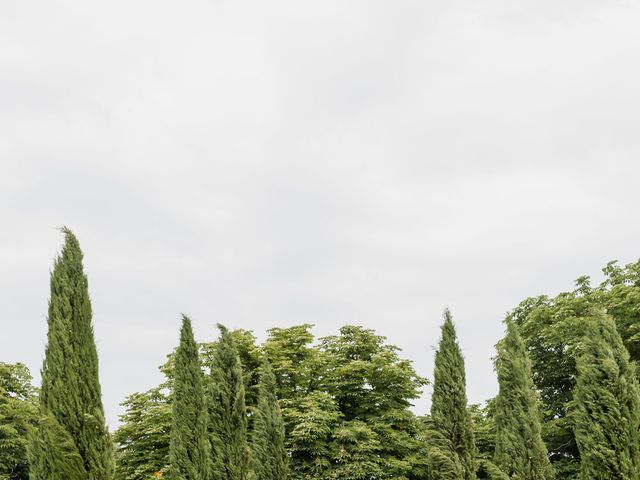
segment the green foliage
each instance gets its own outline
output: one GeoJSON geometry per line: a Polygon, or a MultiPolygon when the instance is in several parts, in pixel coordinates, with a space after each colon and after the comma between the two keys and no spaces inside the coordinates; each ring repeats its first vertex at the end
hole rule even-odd
{"type": "Polygon", "coordinates": [[[525,480],[550,480],[555,476],[547,455],[547,450],[541,438],[541,428],[536,395],[531,377],[531,368],[524,344],[518,332],[517,326],[511,321],[506,320],[507,331],[505,337],[497,346],[498,355],[495,362],[499,385],[499,392],[494,405],[494,414],[496,430],[495,464],[510,477],[525,480]]]}
{"type": "Polygon", "coordinates": [[[336,403],[328,393],[318,391],[314,391],[300,398],[295,408],[290,407],[283,411],[286,422],[293,426],[288,436],[289,448],[291,459],[291,477],[297,479],[316,479],[327,478],[332,466],[333,446],[331,441],[333,432],[337,428],[341,416],[336,403]]]}
{"type": "Polygon", "coordinates": [[[478,469],[477,471],[478,479],[497,480],[509,480],[512,478],[517,479],[521,478],[515,476],[511,477],[505,473],[498,467],[490,461],[486,459],[481,459],[478,463],[478,469]]]}
{"type": "MultiPolygon", "coordinates": [[[[462,469],[459,478],[466,480],[475,480],[476,464],[476,449],[474,440],[472,420],[467,409],[466,382],[464,360],[458,344],[454,325],[449,310],[444,311],[444,322],[441,329],[441,339],[435,357],[434,379],[431,412],[431,420],[435,438],[435,444],[432,450],[438,448],[438,459],[442,456],[447,457],[455,467],[448,468],[453,474],[458,467],[462,469]]],[[[429,474],[435,474],[433,467],[429,474]]]]}
{"type": "Polygon", "coordinates": [[[255,410],[255,418],[252,439],[252,449],[253,469],[256,480],[286,480],[288,471],[288,458],[284,441],[285,434],[284,423],[276,395],[276,379],[267,360],[262,364],[258,392],[258,404],[255,410]]]}
{"type": "MultiPolygon", "coordinates": [[[[160,385],[146,392],[131,394],[122,405],[126,407],[126,413],[120,417],[121,425],[113,436],[118,446],[117,457],[117,479],[122,480],[139,480],[159,477],[168,474],[170,432],[172,420],[172,387],[176,371],[176,350],[167,356],[167,361],[159,368],[167,380],[160,385]]],[[[248,368],[243,368],[245,384],[254,394],[250,398],[257,402],[258,368],[260,364],[260,348],[255,345],[255,338],[251,332],[240,330],[235,330],[230,332],[236,344],[240,358],[247,359],[248,368]]],[[[217,341],[200,344],[199,349],[202,368],[209,368],[215,355],[217,341]]],[[[205,397],[209,396],[211,376],[207,374],[204,378],[205,397]]],[[[247,404],[248,410],[255,404],[247,404]]]]}
{"type": "MultiPolygon", "coordinates": [[[[426,381],[417,375],[410,361],[400,359],[399,350],[370,329],[354,326],[341,327],[339,334],[315,340],[310,325],[271,329],[265,343],[260,347],[251,331],[220,329],[220,338],[214,342],[196,345],[188,318],[183,319],[180,345],[161,368],[168,381],[156,388],[127,397],[121,426],[115,434],[118,480],[147,480],[154,478],[217,480],[395,480],[552,479],[554,470],[557,479],[640,479],[640,389],[635,362],[640,360],[640,262],[621,267],[612,261],[604,268],[605,281],[593,288],[588,277],[578,278],[575,289],[550,298],[543,296],[525,300],[508,316],[506,337],[497,345],[496,369],[501,392],[483,408],[467,405],[464,362],[450,313],[446,311],[435,363],[431,416],[419,419],[410,410],[426,381]]],[[[113,446],[105,425],[98,379],[98,360],[91,323],[92,312],[79,244],[71,232],[65,229],[65,244],[51,275],[47,346],[42,371],[42,391],[37,400],[25,366],[0,363],[0,480],[48,480],[113,480],[113,446]]]]}
{"type": "MultiPolygon", "coordinates": [[[[245,404],[249,413],[247,427],[250,432],[253,428],[253,424],[254,416],[250,413],[257,407],[258,401],[258,386],[263,355],[261,349],[256,343],[256,336],[250,331],[240,329],[236,329],[229,332],[232,338],[239,357],[242,368],[245,393],[245,404]]],[[[212,363],[215,356],[217,341],[205,343],[200,345],[201,356],[204,367],[209,367],[212,363]]],[[[211,377],[210,376],[205,377],[205,384],[208,390],[211,377]]]]}
{"type": "Polygon", "coordinates": [[[311,332],[312,325],[307,324],[286,328],[273,328],[268,331],[269,336],[263,347],[264,352],[269,360],[276,377],[278,392],[278,398],[285,399],[292,399],[309,393],[319,388],[320,372],[323,368],[321,359],[319,357],[319,351],[313,347],[314,336],[311,332]]]}
{"type": "Polygon", "coordinates": [[[314,337],[311,331],[312,325],[306,324],[287,328],[274,328],[269,331],[269,336],[262,348],[271,365],[276,381],[277,393],[285,426],[285,445],[290,455],[290,476],[294,479],[321,478],[321,474],[327,470],[331,464],[329,448],[330,434],[335,426],[340,415],[337,406],[331,397],[319,390],[319,380],[322,375],[322,362],[319,357],[321,353],[312,345],[314,337]]]}
{"type": "Polygon", "coordinates": [[[558,479],[572,479],[578,476],[580,457],[570,416],[570,410],[577,373],[576,366],[576,346],[581,342],[585,318],[589,317],[593,309],[601,308],[613,317],[623,341],[634,361],[640,360],[640,261],[622,268],[612,261],[603,270],[606,279],[599,285],[592,288],[588,277],[578,278],[575,291],[562,293],[553,298],[543,296],[525,299],[509,316],[517,323],[532,363],[532,378],[541,398],[543,415],[542,434],[558,479]]]}
{"type": "Polygon", "coordinates": [[[418,453],[421,447],[419,422],[410,410],[411,400],[419,396],[419,389],[426,382],[416,374],[409,362],[399,358],[397,348],[385,343],[385,338],[377,335],[371,330],[353,326],[342,327],[339,335],[324,338],[315,346],[310,324],[284,329],[272,329],[263,349],[273,367],[286,428],[286,444],[290,455],[291,479],[335,479],[410,478],[414,469],[425,462],[418,453]]]}
{"type": "Polygon", "coordinates": [[[372,330],[354,326],[345,326],[340,329],[340,335],[321,338],[319,355],[325,366],[323,377],[323,387],[332,397],[336,403],[341,416],[340,426],[333,434],[335,453],[333,457],[337,478],[407,478],[411,473],[417,447],[418,422],[410,410],[412,400],[420,397],[420,388],[427,382],[417,375],[410,362],[399,358],[397,347],[386,344],[386,338],[375,334],[372,330]]]}
{"type": "Polygon", "coordinates": [[[26,366],[20,363],[12,364],[0,362],[0,480],[27,480],[29,468],[28,453],[27,449],[30,435],[33,431],[37,418],[37,407],[35,391],[31,384],[32,377],[26,366]]]}
{"type": "Polygon", "coordinates": [[[89,477],[83,459],[74,440],[68,430],[58,422],[54,415],[42,411],[37,430],[31,437],[29,446],[30,479],[47,480],[85,480],[89,477]]]}
{"type": "Polygon", "coordinates": [[[199,356],[199,348],[195,341],[190,320],[183,315],[180,337],[180,343],[175,355],[173,387],[172,417],[169,452],[169,460],[170,464],[168,477],[172,480],[208,480],[210,471],[210,446],[207,429],[207,408],[204,395],[203,378],[199,356]]]}
{"type": "Polygon", "coordinates": [[[91,303],[89,298],[87,278],[83,271],[82,254],[78,241],[70,230],[64,228],[65,244],[60,255],[55,262],[50,283],[51,294],[49,304],[47,345],[42,370],[42,385],[40,395],[41,424],[36,437],[43,437],[33,443],[32,454],[34,461],[31,470],[32,480],[51,480],[52,475],[73,474],[78,454],[85,472],[83,480],[110,480],[113,476],[113,446],[105,424],[98,373],[98,357],[93,336],[91,303]],[[69,461],[68,465],[50,463],[69,461]],[[52,441],[60,442],[61,450],[52,441]]]}
{"type": "Polygon", "coordinates": [[[459,480],[465,478],[465,469],[455,449],[455,445],[449,437],[434,425],[430,418],[428,423],[425,441],[427,448],[426,453],[427,459],[428,480],[459,480]]]}
{"type": "Polygon", "coordinates": [[[210,370],[211,380],[210,386],[209,421],[209,432],[212,449],[212,480],[245,480],[249,473],[249,449],[247,441],[247,413],[245,403],[245,395],[243,371],[233,338],[229,331],[222,325],[218,325],[220,332],[220,337],[216,345],[210,370]]]}
{"type": "Polygon", "coordinates": [[[116,479],[121,480],[146,480],[156,477],[160,477],[168,471],[171,422],[171,405],[168,397],[161,386],[142,393],[135,393],[129,396],[122,404],[126,409],[125,413],[120,416],[121,425],[114,435],[114,439],[117,445],[117,456],[116,479]]]}
{"type": "Polygon", "coordinates": [[[496,432],[496,427],[493,412],[493,406],[494,402],[490,401],[483,409],[480,405],[475,404],[468,407],[468,411],[472,422],[476,447],[476,456],[478,460],[492,460],[495,452],[496,432]]]}
{"type": "Polygon", "coordinates": [[[574,399],[575,409],[573,416],[576,439],[581,455],[580,477],[584,480],[633,479],[640,479],[640,393],[635,366],[630,363],[628,351],[626,350],[612,318],[601,312],[596,312],[586,322],[583,342],[580,346],[577,364],[578,375],[574,399]]]}

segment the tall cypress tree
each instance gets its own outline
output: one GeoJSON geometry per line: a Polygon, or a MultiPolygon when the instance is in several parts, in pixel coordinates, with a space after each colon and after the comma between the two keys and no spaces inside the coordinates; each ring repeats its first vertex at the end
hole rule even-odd
{"type": "Polygon", "coordinates": [[[249,449],[247,441],[247,415],[245,403],[245,393],[242,368],[232,335],[224,326],[218,325],[220,332],[220,338],[216,344],[211,367],[211,386],[209,410],[209,431],[212,450],[212,480],[246,480],[249,469],[249,449]]]}
{"type": "Polygon", "coordinates": [[[33,480],[67,480],[77,478],[87,480],[110,480],[113,476],[113,447],[105,422],[98,373],[98,356],[95,344],[92,323],[92,310],[88,290],[88,282],[83,270],[83,256],[77,239],[71,231],[64,227],[65,243],[51,273],[47,345],[42,370],[42,381],[39,403],[42,420],[32,443],[31,454],[32,459],[31,476],[33,480]]]}
{"type": "Polygon", "coordinates": [[[198,347],[195,341],[190,320],[183,315],[180,336],[180,343],[175,355],[173,387],[172,419],[169,454],[170,463],[169,478],[173,480],[209,480],[210,447],[207,430],[207,407],[205,401],[202,373],[198,347]]]}
{"type": "Polygon", "coordinates": [[[551,480],[554,475],[541,434],[541,425],[537,405],[537,398],[531,376],[531,364],[516,325],[508,319],[506,323],[507,331],[505,337],[497,346],[498,355],[495,362],[499,385],[499,393],[495,401],[494,417],[496,424],[496,435],[495,464],[511,478],[526,480],[551,480]]]}
{"type": "Polygon", "coordinates": [[[476,476],[476,450],[474,440],[472,421],[467,409],[466,385],[464,359],[457,341],[456,332],[449,309],[444,311],[444,322],[441,328],[441,339],[435,357],[435,365],[431,412],[431,420],[435,438],[441,438],[440,454],[455,456],[451,463],[460,465],[462,472],[462,480],[474,480],[476,476]]]}
{"type": "Polygon", "coordinates": [[[578,377],[574,393],[574,430],[581,457],[580,475],[583,480],[640,479],[640,442],[639,438],[640,418],[640,397],[636,369],[629,359],[629,355],[616,328],[614,319],[600,311],[594,313],[592,317],[587,319],[587,326],[577,362],[578,377]]]}
{"type": "Polygon", "coordinates": [[[260,378],[258,389],[259,393],[257,408],[255,412],[254,428],[252,440],[253,469],[257,480],[287,480],[287,454],[284,443],[285,432],[284,424],[276,395],[276,380],[269,363],[265,358],[261,367],[260,378]]]}

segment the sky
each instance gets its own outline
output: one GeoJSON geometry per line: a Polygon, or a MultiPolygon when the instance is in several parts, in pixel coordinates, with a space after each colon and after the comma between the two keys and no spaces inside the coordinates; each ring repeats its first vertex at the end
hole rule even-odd
{"type": "MultiPolygon", "coordinates": [[[[253,330],[261,340],[269,327],[313,323],[318,336],[336,333],[343,324],[371,327],[401,349],[420,374],[430,378],[443,308],[451,308],[466,359],[469,400],[480,403],[497,392],[491,360],[505,314],[526,297],[571,289],[579,275],[597,276],[609,259],[629,263],[640,258],[640,223],[637,215],[640,172],[640,3],[614,0],[380,1],[114,0],[107,2],[21,0],[0,3],[0,361],[27,363],[37,383],[45,345],[49,271],[64,239],[57,227],[68,225],[81,241],[94,309],[94,324],[106,414],[111,427],[117,426],[124,396],[159,384],[157,367],[177,344],[181,312],[191,316],[198,341],[214,340],[216,323],[253,330]]],[[[414,410],[427,412],[429,388],[414,410]]]]}

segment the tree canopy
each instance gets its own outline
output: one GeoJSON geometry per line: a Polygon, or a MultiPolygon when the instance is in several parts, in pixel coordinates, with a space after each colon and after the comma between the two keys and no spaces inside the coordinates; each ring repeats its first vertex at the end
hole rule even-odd
{"type": "Polygon", "coordinates": [[[31,374],[23,364],[0,363],[0,480],[147,480],[154,478],[213,480],[465,480],[640,479],[640,385],[636,362],[640,360],[640,262],[621,267],[612,261],[603,269],[604,281],[593,287],[588,277],[580,277],[572,291],[526,299],[507,316],[505,337],[496,344],[495,368],[499,386],[498,394],[483,406],[467,404],[465,360],[450,312],[446,309],[435,358],[430,412],[416,412],[413,405],[429,383],[387,338],[363,326],[345,325],[334,335],[316,338],[311,324],[269,329],[263,343],[250,331],[219,326],[216,340],[196,343],[189,318],[182,317],[179,344],[160,368],[166,379],[158,386],[126,397],[120,426],[111,437],[105,423],[88,285],[79,244],[74,234],[64,228],[65,243],[51,273],[47,339],[39,391],[31,385],[31,374]]]}

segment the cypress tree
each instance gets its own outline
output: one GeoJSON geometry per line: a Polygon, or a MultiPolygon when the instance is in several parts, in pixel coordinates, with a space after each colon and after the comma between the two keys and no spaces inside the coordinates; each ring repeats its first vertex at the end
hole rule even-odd
{"type": "Polygon", "coordinates": [[[180,343],[175,354],[173,389],[172,418],[169,453],[170,464],[169,478],[173,480],[207,480],[209,476],[210,448],[207,431],[207,410],[204,393],[203,378],[199,356],[198,346],[195,341],[190,319],[183,315],[180,336],[180,343]]]}
{"type": "Polygon", "coordinates": [[[464,359],[457,341],[455,328],[448,308],[444,313],[444,322],[441,328],[441,339],[435,357],[434,379],[431,412],[432,427],[435,432],[435,436],[443,439],[440,451],[457,458],[451,463],[460,465],[462,472],[461,478],[465,480],[475,480],[476,476],[475,446],[472,422],[467,407],[466,385],[464,359]]]}
{"type": "Polygon", "coordinates": [[[211,371],[209,415],[209,432],[212,450],[212,480],[246,480],[249,469],[249,450],[247,440],[247,415],[245,403],[245,393],[242,368],[232,335],[224,326],[218,325],[220,332],[220,338],[216,344],[211,367],[211,371]]]}
{"type": "Polygon", "coordinates": [[[452,443],[433,427],[432,421],[426,430],[426,447],[428,480],[458,480],[464,477],[464,469],[457,454],[455,452],[452,443]]]}
{"type": "Polygon", "coordinates": [[[287,480],[287,454],[284,443],[285,433],[284,424],[276,395],[276,380],[269,363],[265,358],[261,368],[258,390],[258,404],[255,413],[254,428],[252,440],[253,467],[256,480],[287,480]]]}
{"type": "Polygon", "coordinates": [[[640,449],[639,445],[640,411],[640,395],[636,371],[612,318],[601,311],[588,318],[584,338],[579,350],[577,365],[578,376],[574,394],[574,430],[581,457],[580,475],[583,480],[640,479],[640,449]]]}
{"type": "Polygon", "coordinates": [[[541,434],[541,426],[537,404],[537,398],[531,376],[531,364],[516,326],[512,321],[506,320],[507,333],[505,337],[497,346],[498,355],[495,362],[499,385],[499,393],[495,401],[494,417],[496,424],[496,433],[495,464],[511,478],[526,480],[551,480],[554,475],[541,434]]]}
{"type": "Polygon", "coordinates": [[[92,310],[88,290],[88,281],[83,269],[83,256],[77,239],[71,231],[64,227],[65,244],[55,263],[51,274],[47,345],[42,370],[42,382],[39,400],[41,420],[31,446],[32,465],[30,474],[33,480],[66,480],[80,478],[87,480],[110,480],[113,475],[113,447],[105,422],[98,373],[98,356],[95,344],[92,323],[92,310]]]}

